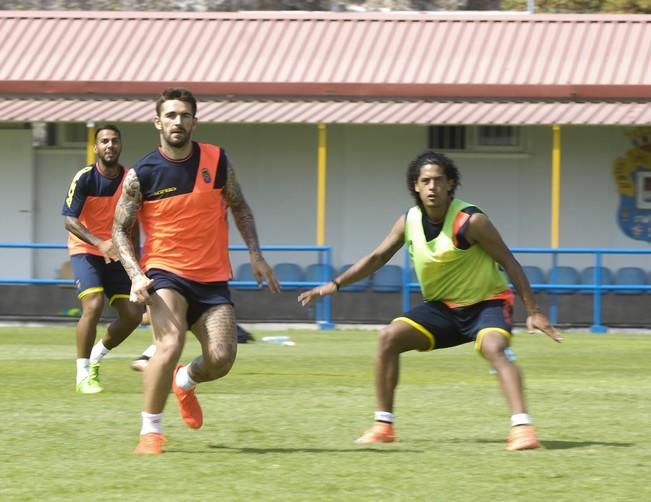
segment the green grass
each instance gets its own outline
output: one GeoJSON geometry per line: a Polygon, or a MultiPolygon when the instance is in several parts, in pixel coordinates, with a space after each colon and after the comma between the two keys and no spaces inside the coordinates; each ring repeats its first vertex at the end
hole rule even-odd
{"type": "MultiPolygon", "coordinates": [[[[101,374],[105,392],[91,397],[74,394],[74,329],[69,327],[36,328],[14,327],[0,329],[0,500],[54,500],[387,501],[651,501],[649,478],[651,471],[651,335],[568,335],[561,346],[541,336],[517,335],[515,350],[525,374],[528,400],[545,449],[514,453],[504,451],[509,425],[507,411],[494,379],[470,345],[431,353],[404,354],[396,408],[399,443],[366,448],[353,445],[352,440],[370,425],[374,408],[372,376],[376,333],[368,331],[288,332],[298,344],[293,348],[260,343],[240,345],[237,363],[226,379],[201,385],[199,391],[206,421],[200,431],[188,430],[180,420],[173,397],[168,402],[164,428],[169,441],[165,455],[141,458],[132,454],[139,433],[141,402],[141,375],[130,370],[128,362],[149,343],[148,330],[139,330],[103,362],[101,374]]],[[[185,346],[184,362],[198,352],[194,339],[185,346]]]]}

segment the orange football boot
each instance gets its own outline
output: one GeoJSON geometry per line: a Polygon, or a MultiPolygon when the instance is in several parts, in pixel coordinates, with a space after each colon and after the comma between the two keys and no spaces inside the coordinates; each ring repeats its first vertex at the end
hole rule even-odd
{"type": "Polygon", "coordinates": [[[536,435],[536,432],[533,426],[529,425],[520,425],[512,427],[512,428],[507,440],[507,450],[511,451],[515,451],[539,448],[540,443],[536,435]]]}
{"type": "Polygon", "coordinates": [[[164,453],[162,447],[167,441],[166,438],[161,434],[157,433],[148,433],[140,436],[139,442],[134,451],[135,454],[150,455],[156,455],[164,453]]]}
{"type": "Polygon", "coordinates": [[[389,423],[376,421],[371,428],[360,437],[354,441],[357,444],[391,443],[398,440],[395,434],[393,424],[389,423]]]}
{"type": "Polygon", "coordinates": [[[188,427],[194,429],[198,429],[202,426],[203,422],[202,410],[198,400],[194,389],[190,390],[184,390],[176,385],[176,374],[183,365],[179,364],[176,368],[173,375],[172,388],[176,396],[178,403],[181,417],[188,427]]]}

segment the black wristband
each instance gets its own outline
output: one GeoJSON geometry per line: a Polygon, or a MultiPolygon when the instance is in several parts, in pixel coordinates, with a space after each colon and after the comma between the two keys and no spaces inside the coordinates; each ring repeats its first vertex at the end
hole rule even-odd
{"type": "Polygon", "coordinates": [[[335,279],[331,279],[333,280],[331,281],[335,286],[336,287],[336,291],[339,291],[341,286],[339,282],[335,279]]]}

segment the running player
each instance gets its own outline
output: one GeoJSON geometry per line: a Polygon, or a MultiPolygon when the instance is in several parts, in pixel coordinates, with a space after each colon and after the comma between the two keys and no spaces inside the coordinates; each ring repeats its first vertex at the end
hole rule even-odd
{"type": "Polygon", "coordinates": [[[94,150],[97,159],[95,163],[78,170],[71,183],[62,210],[68,235],[68,250],[74,278],[82,308],[82,314],[76,329],[77,368],[76,391],[85,394],[95,394],[103,390],[99,380],[100,361],[110,350],[118,346],[140,324],[143,307],[129,301],[130,280],[120,262],[111,234],[114,211],[121,192],[126,169],[118,163],[122,148],[121,134],[116,126],[108,124],[97,128],[95,135],[94,150]],[[118,315],[117,319],[110,323],[103,338],[95,344],[97,328],[104,306],[105,296],[118,315]]]}
{"type": "Polygon", "coordinates": [[[215,380],[226,375],[235,362],[237,346],[235,313],[227,284],[232,275],[228,252],[227,208],[230,208],[236,225],[249,250],[251,267],[259,283],[265,280],[273,292],[280,291],[278,280],[262,255],[252,212],[244,197],[228,157],[221,147],[191,141],[196,124],[197,102],[189,90],[169,87],[163,91],[156,104],[155,126],[159,132],[161,146],[136,163],[125,179],[123,192],[116,211],[113,234],[122,261],[132,281],[131,300],[148,304],[157,349],[144,370],[144,406],[140,438],[135,454],[159,454],[163,452],[162,417],[170,386],[174,390],[182,418],[189,427],[197,429],[203,425],[203,415],[195,391],[196,384],[215,380]],[[202,353],[185,366],[178,363],[189,328],[201,344],[202,353]],[[145,244],[142,266],[138,263],[129,234],[137,216],[143,228],[145,244]]]}

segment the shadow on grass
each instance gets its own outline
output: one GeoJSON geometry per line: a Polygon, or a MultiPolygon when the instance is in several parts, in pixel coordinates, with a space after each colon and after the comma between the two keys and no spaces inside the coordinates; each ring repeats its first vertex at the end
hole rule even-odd
{"type": "MultiPolygon", "coordinates": [[[[595,441],[575,441],[553,440],[541,440],[540,443],[544,449],[553,450],[558,450],[589,447],[596,446],[613,447],[622,448],[634,446],[634,443],[615,442],[595,441]]],[[[502,440],[474,440],[475,443],[488,444],[503,444],[506,442],[502,440]]],[[[455,439],[447,442],[458,443],[465,443],[469,440],[463,439],[455,439]]]]}
{"type": "Polygon", "coordinates": [[[216,450],[223,450],[232,451],[244,454],[264,455],[265,454],[284,453],[288,454],[301,453],[372,453],[385,454],[424,453],[424,450],[404,449],[390,449],[393,448],[380,445],[374,446],[362,446],[355,448],[345,448],[341,449],[331,448],[261,448],[239,447],[232,447],[224,445],[209,445],[208,448],[216,450]]]}
{"type": "MultiPolygon", "coordinates": [[[[249,376],[258,376],[263,377],[276,376],[289,377],[293,377],[297,374],[294,372],[242,372],[238,375],[249,376]]],[[[351,374],[341,373],[307,373],[301,372],[302,377],[312,376],[317,377],[335,377],[339,378],[344,377],[349,378],[351,374]]]]}
{"type": "Polygon", "coordinates": [[[596,446],[615,447],[622,448],[634,446],[634,443],[613,442],[597,441],[571,441],[549,440],[541,441],[544,448],[551,450],[556,450],[587,447],[596,446]]]}

